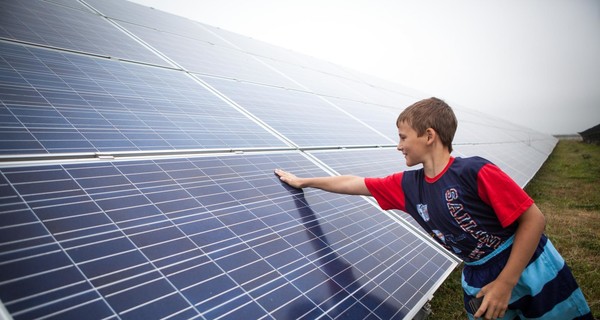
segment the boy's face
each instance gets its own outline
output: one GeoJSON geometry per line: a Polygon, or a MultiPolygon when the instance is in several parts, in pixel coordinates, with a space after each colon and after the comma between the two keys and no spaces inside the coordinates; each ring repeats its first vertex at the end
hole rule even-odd
{"type": "Polygon", "coordinates": [[[419,137],[417,133],[408,123],[404,122],[400,122],[398,126],[399,139],[399,143],[397,149],[403,153],[405,157],[406,163],[409,167],[423,162],[423,157],[425,154],[426,150],[427,134],[419,137]]]}

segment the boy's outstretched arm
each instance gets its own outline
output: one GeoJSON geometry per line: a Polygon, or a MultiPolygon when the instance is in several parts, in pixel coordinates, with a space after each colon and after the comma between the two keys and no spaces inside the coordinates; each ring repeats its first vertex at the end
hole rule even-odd
{"type": "Polygon", "coordinates": [[[518,225],[515,236],[510,255],[506,265],[496,279],[482,288],[477,297],[485,296],[479,309],[474,315],[475,319],[483,316],[487,319],[494,319],[503,317],[508,306],[512,290],[517,283],[521,275],[534,253],[540,240],[545,227],[545,219],[539,208],[533,203],[518,219],[518,225]]]}
{"type": "Polygon", "coordinates": [[[275,172],[280,178],[280,180],[295,188],[302,188],[309,187],[316,188],[331,192],[343,194],[372,196],[365,184],[364,178],[356,176],[329,176],[325,177],[303,178],[298,177],[293,174],[280,169],[276,169],[275,172]]]}

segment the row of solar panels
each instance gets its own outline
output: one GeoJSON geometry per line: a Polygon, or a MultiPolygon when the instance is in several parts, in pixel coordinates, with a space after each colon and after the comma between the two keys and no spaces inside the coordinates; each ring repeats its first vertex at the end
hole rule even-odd
{"type": "MultiPolygon", "coordinates": [[[[59,1],[60,5],[34,0],[2,2],[0,10],[4,11],[0,37],[89,53],[95,55],[152,64],[175,69],[153,68],[142,65],[39,49],[2,43],[3,72],[2,95],[5,109],[3,123],[13,145],[3,146],[3,153],[18,153],[208,148],[279,147],[287,143],[267,134],[235,109],[242,109],[253,115],[255,120],[275,130],[297,146],[394,145],[396,135],[394,121],[400,110],[420,97],[398,87],[325,63],[211,27],[123,1],[59,1]],[[120,132],[107,142],[105,131],[120,132]],[[22,127],[35,129],[31,137],[23,133],[22,127]],[[209,86],[226,96],[217,98],[209,86]],[[70,147],[62,145],[58,141],[69,141],[70,147]],[[92,13],[89,7],[109,18],[92,13]]],[[[473,111],[457,109],[460,127],[455,144],[479,144],[523,142],[542,143],[540,152],[547,153],[554,141],[551,137],[498,120],[488,119],[473,111]]]]}
{"type": "MultiPolygon", "coordinates": [[[[14,318],[144,318],[263,319],[412,318],[458,262],[425,237],[414,221],[404,222],[394,212],[382,213],[370,199],[329,194],[317,190],[293,191],[279,182],[271,171],[278,166],[304,175],[349,174],[380,176],[405,169],[395,148],[397,112],[423,95],[393,84],[226,31],[124,1],[110,0],[0,1],[0,243],[0,300],[14,318]]],[[[524,186],[554,147],[554,138],[471,111],[455,108],[459,120],[455,156],[479,154],[494,161],[524,186]]]]}
{"type": "MultiPolygon", "coordinates": [[[[204,76],[191,76],[185,72],[71,54],[4,42],[0,43],[2,76],[0,94],[2,104],[0,153],[6,155],[47,153],[182,150],[219,148],[223,149],[309,147],[390,146],[394,144],[396,115],[392,108],[349,100],[321,96],[311,93],[204,76]]],[[[522,163],[532,162],[534,166],[528,166],[519,182],[525,183],[554,146],[555,139],[530,131],[524,131],[498,120],[486,121],[475,113],[456,109],[460,124],[455,143],[458,149],[469,149],[471,145],[478,145],[478,150],[505,148],[508,152],[500,152],[495,158],[500,166],[512,164],[519,168],[522,163]]]]}

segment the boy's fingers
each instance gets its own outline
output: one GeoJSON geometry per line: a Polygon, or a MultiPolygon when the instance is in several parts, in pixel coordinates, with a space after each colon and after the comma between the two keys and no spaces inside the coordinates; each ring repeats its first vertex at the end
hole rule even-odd
{"type": "Polygon", "coordinates": [[[283,170],[279,169],[275,169],[275,174],[279,176],[280,180],[285,181],[287,181],[290,174],[287,172],[283,170]]]}
{"type": "Polygon", "coordinates": [[[275,169],[275,174],[276,174],[281,177],[282,176],[286,173],[286,172],[280,169],[275,169]]]}
{"type": "Polygon", "coordinates": [[[482,305],[477,311],[476,313],[475,311],[474,317],[475,319],[479,318],[483,315],[486,310],[485,310],[482,305]]]}
{"type": "Polygon", "coordinates": [[[483,301],[479,307],[476,311],[474,315],[474,316],[476,319],[482,317],[486,312],[488,308],[487,303],[488,302],[483,301]]]}

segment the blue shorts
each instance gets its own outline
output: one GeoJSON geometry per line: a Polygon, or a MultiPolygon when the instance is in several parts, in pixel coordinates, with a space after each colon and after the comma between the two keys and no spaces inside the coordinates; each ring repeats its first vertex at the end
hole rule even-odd
{"type": "MultiPolygon", "coordinates": [[[[526,267],[511,294],[508,309],[503,319],[545,319],[593,319],[590,309],[568,266],[549,240],[543,235],[532,258],[526,267]]],[[[506,264],[512,248],[514,236],[489,255],[478,261],[465,264],[462,275],[462,285],[466,310],[471,320],[476,310],[471,310],[467,302],[477,294],[483,286],[495,280],[506,264]]]]}

